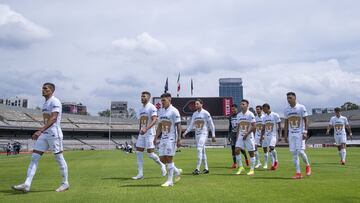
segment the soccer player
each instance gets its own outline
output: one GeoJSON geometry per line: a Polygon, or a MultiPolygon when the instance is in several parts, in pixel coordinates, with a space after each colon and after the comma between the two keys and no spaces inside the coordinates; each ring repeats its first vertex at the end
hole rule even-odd
{"type": "Polygon", "coordinates": [[[236,174],[236,175],[240,175],[244,169],[242,165],[241,156],[240,157],[240,152],[241,148],[243,150],[247,149],[249,153],[250,157],[250,171],[246,174],[249,175],[254,175],[255,159],[254,150],[255,152],[255,147],[254,132],[256,129],[256,123],[254,114],[248,110],[249,103],[248,100],[243,99],[240,104],[240,107],[241,111],[237,116],[237,121],[238,125],[237,130],[237,134],[238,136],[235,148],[237,164],[238,164],[238,170],[236,174]]]}
{"type": "Polygon", "coordinates": [[[285,141],[289,143],[289,149],[292,154],[293,158],[293,162],[295,166],[296,170],[296,175],[292,178],[296,179],[300,179],[303,177],[301,173],[299,157],[300,155],[306,165],[306,175],[309,176],[311,175],[311,169],[309,161],[307,156],[305,152],[305,141],[307,137],[308,122],[307,118],[308,114],[304,105],[297,103],[296,98],[296,94],[293,92],[287,92],[287,99],[289,106],[285,108],[284,114],[285,120],[285,141]]]}
{"type": "Polygon", "coordinates": [[[175,171],[175,182],[179,181],[182,170],[175,167],[173,160],[176,151],[176,147],[180,147],[180,142],[181,138],[180,137],[182,129],[181,128],[181,120],[179,112],[176,108],[171,105],[171,93],[165,93],[161,95],[161,99],[162,107],[159,111],[159,123],[156,130],[156,135],[154,141],[155,144],[158,136],[159,137],[161,133],[161,136],[159,146],[159,153],[161,162],[167,164],[168,174],[168,179],[165,183],[160,186],[165,187],[173,186],[173,176],[175,171]]]}
{"type": "Polygon", "coordinates": [[[193,172],[193,175],[199,175],[200,173],[200,169],[202,160],[204,164],[204,168],[203,173],[208,175],[209,171],[205,148],[205,144],[208,137],[209,129],[211,130],[212,134],[212,142],[215,142],[215,127],[211,117],[210,113],[204,109],[203,108],[203,102],[200,98],[195,101],[195,106],[196,110],[193,114],[192,117],[190,124],[187,129],[183,134],[183,138],[188,133],[193,130],[194,126],[195,128],[195,133],[197,149],[197,163],[196,168],[193,172]]]}
{"type": "Polygon", "coordinates": [[[352,132],[347,118],[346,117],[341,115],[340,108],[335,108],[335,116],[333,116],[330,120],[326,133],[326,135],[330,135],[330,130],[333,126],[334,130],[334,136],[335,140],[339,153],[341,159],[340,164],[345,165],[346,155],[346,143],[347,137],[345,127],[348,129],[351,140],[352,138],[352,132]]]}
{"type": "Polygon", "coordinates": [[[166,165],[161,162],[159,157],[154,153],[155,150],[154,139],[156,132],[155,125],[157,121],[157,109],[150,101],[151,95],[148,91],[141,92],[141,100],[142,106],[139,111],[140,121],[138,138],[136,144],[136,152],[137,158],[138,172],[137,176],[131,178],[135,180],[144,179],[143,172],[143,154],[146,147],[147,153],[149,158],[151,159],[160,166],[162,172],[162,176],[166,176],[166,165]]]}
{"type": "MultiPolygon", "coordinates": [[[[281,123],[280,116],[276,113],[271,111],[270,106],[269,104],[265,103],[262,107],[265,114],[263,118],[263,127],[261,137],[262,143],[263,141],[262,147],[263,145],[264,155],[266,152],[266,155],[269,148],[269,151],[272,164],[271,170],[276,170],[278,166],[277,152],[275,148],[277,141],[277,137],[282,135],[281,134],[281,123]]],[[[264,169],[266,165],[266,169],[267,167],[267,155],[266,158],[266,163],[264,159],[264,169]]],[[[265,154],[264,157],[265,159],[265,154]]]]}
{"type": "MultiPolygon", "coordinates": [[[[257,163],[255,167],[255,168],[259,168],[261,165],[260,158],[258,150],[258,147],[261,147],[261,135],[263,127],[262,122],[263,124],[263,117],[264,117],[262,113],[262,106],[258,105],[257,107],[256,105],[256,114],[255,119],[256,123],[255,142],[255,158],[257,163]]],[[[264,151],[264,168],[267,168],[267,164],[266,166],[267,160],[267,152],[264,151]]]]}
{"type": "MultiPolygon", "coordinates": [[[[237,122],[238,106],[235,104],[233,104],[231,108],[231,110],[232,114],[229,117],[229,128],[228,137],[230,141],[232,152],[233,164],[231,168],[237,168],[236,157],[235,150],[235,146],[237,138],[237,122]]],[[[246,152],[245,150],[241,150],[241,152],[243,155],[245,159],[245,162],[248,167],[249,163],[246,152]]]]}
{"type": "Polygon", "coordinates": [[[58,163],[62,177],[62,183],[59,188],[54,191],[58,192],[62,192],[69,189],[68,174],[68,167],[63,155],[63,134],[60,126],[62,110],[62,106],[60,101],[53,94],[55,90],[55,85],[51,83],[45,83],[42,88],[42,94],[46,101],[45,102],[42,109],[44,122],[44,126],[39,129],[32,135],[32,139],[36,140],[34,149],[32,155],[31,161],[27,173],[27,177],[25,183],[11,187],[18,191],[29,192],[33,177],[35,175],[39,160],[44,152],[50,149],[55,156],[56,160],[58,163]]]}

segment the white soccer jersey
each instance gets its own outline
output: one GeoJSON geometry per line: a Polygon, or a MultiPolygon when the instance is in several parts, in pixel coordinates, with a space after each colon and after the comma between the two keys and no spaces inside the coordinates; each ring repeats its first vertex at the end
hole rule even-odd
{"type": "Polygon", "coordinates": [[[332,125],[334,128],[334,134],[335,136],[340,135],[344,135],[346,136],[345,126],[348,125],[349,125],[349,123],[346,117],[342,116],[338,117],[337,116],[333,116],[330,120],[329,125],[332,125]]]}
{"type": "Polygon", "coordinates": [[[212,137],[215,137],[215,129],[213,121],[209,112],[204,109],[203,109],[199,112],[200,111],[195,111],[192,116],[192,118],[190,124],[187,129],[186,132],[186,133],[190,132],[195,126],[195,134],[198,135],[206,135],[207,137],[209,129],[212,131],[212,137]]]}
{"type": "MultiPolygon", "coordinates": [[[[58,115],[55,123],[42,133],[45,134],[47,134],[52,136],[55,137],[61,137],[63,136],[61,128],[61,122],[62,106],[60,101],[54,96],[52,96],[52,97],[45,101],[44,105],[43,106],[42,111],[45,116],[46,117],[50,118],[52,112],[58,112],[58,115]]],[[[46,121],[47,123],[47,118],[46,121]]]]}
{"type": "MultiPolygon", "coordinates": [[[[142,127],[143,128],[146,128],[151,121],[153,116],[157,116],[157,110],[155,106],[151,103],[149,101],[146,105],[139,109],[140,125],[140,131],[142,127]]],[[[154,135],[156,130],[154,125],[147,131],[145,135],[152,134],[150,135],[154,135]]]]}
{"type": "MultiPolygon", "coordinates": [[[[248,132],[251,127],[251,124],[256,122],[254,114],[248,110],[244,115],[242,112],[238,113],[237,117],[237,121],[239,130],[239,134],[242,136],[243,135],[247,132],[248,132]]],[[[252,131],[249,135],[249,136],[253,136],[253,132],[252,131]]]]}
{"type": "Polygon", "coordinates": [[[256,136],[261,136],[262,126],[263,128],[262,124],[263,126],[263,121],[264,115],[258,116],[259,115],[255,116],[256,124],[256,136]]]}
{"type": "Polygon", "coordinates": [[[297,103],[294,107],[292,107],[289,105],[286,109],[285,107],[284,115],[285,119],[288,119],[288,130],[290,134],[302,134],[304,130],[305,126],[304,127],[304,122],[303,118],[308,116],[307,110],[306,109],[304,105],[300,104],[297,103]]]}
{"type": "Polygon", "coordinates": [[[161,123],[162,129],[162,134],[161,138],[162,140],[167,139],[176,141],[177,135],[176,124],[180,122],[181,122],[180,114],[178,110],[174,107],[171,104],[167,109],[163,108],[162,107],[159,111],[159,123],[161,123]]]}
{"type": "Polygon", "coordinates": [[[280,117],[277,113],[272,112],[269,114],[265,114],[263,118],[263,125],[265,125],[265,135],[268,136],[277,136],[278,132],[278,124],[281,122],[280,117]]]}

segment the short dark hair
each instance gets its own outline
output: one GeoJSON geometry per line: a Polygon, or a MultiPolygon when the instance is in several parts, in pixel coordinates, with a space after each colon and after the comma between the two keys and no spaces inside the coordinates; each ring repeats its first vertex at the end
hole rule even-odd
{"type": "Polygon", "coordinates": [[[196,99],[195,103],[196,102],[200,102],[198,103],[203,104],[203,101],[200,99],[196,99]]]}
{"type": "Polygon", "coordinates": [[[239,107],[235,104],[231,104],[233,105],[231,107],[237,108],[239,107]]]}
{"type": "Polygon", "coordinates": [[[47,82],[42,85],[44,86],[50,86],[50,87],[54,93],[55,89],[55,84],[48,82],[47,82]]]}
{"type": "Polygon", "coordinates": [[[289,92],[285,95],[289,96],[293,96],[296,97],[296,96],[295,92],[289,92]]]}
{"type": "Polygon", "coordinates": [[[260,108],[262,111],[262,106],[261,105],[257,105],[256,108],[260,108]]]}
{"type": "Polygon", "coordinates": [[[162,98],[170,97],[171,99],[171,94],[169,93],[164,93],[161,95],[161,99],[162,98]]]}
{"type": "Polygon", "coordinates": [[[266,104],[262,104],[264,105],[261,107],[266,108],[270,109],[270,105],[268,103],[264,103],[266,104]]]}
{"type": "Polygon", "coordinates": [[[149,96],[150,97],[151,97],[151,93],[147,91],[144,91],[140,94],[145,94],[149,96]]]}
{"type": "Polygon", "coordinates": [[[342,110],[338,107],[337,107],[333,110],[336,112],[340,112],[342,110]]]}
{"type": "Polygon", "coordinates": [[[241,102],[245,102],[245,103],[249,104],[249,101],[245,99],[242,99],[241,102]]]}

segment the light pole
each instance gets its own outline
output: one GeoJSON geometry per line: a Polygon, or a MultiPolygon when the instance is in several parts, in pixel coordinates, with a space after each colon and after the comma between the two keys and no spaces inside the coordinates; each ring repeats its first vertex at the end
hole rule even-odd
{"type": "Polygon", "coordinates": [[[111,111],[111,104],[110,106],[109,121],[109,131],[108,135],[109,133],[108,146],[109,151],[110,150],[110,146],[111,134],[111,116],[112,118],[111,111]]]}

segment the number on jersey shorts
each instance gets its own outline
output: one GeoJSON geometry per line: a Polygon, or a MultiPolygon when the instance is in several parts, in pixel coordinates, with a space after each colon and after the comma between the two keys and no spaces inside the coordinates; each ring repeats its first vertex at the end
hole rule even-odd
{"type": "Polygon", "coordinates": [[[346,144],[347,139],[346,135],[342,134],[338,135],[335,135],[334,137],[336,145],[346,144]]]}
{"type": "Polygon", "coordinates": [[[176,142],[173,140],[166,139],[162,139],[160,140],[159,149],[159,156],[175,156],[176,148],[176,142]]]}
{"type": "Polygon", "coordinates": [[[63,143],[62,138],[57,136],[53,137],[51,135],[45,134],[41,134],[37,140],[36,139],[34,150],[44,152],[50,149],[54,154],[58,153],[63,151],[63,143]]]}
{"type": "Polygon", "coordinates": [[[271,147],[269,146],[274,147],[275,147],[277,142],[277,140],[276,136],[265,136],[263,141],[262,146],[264,148],[271,147]]]}
{"type": "Polygon", "coordinates": [[[235,147],[243,149],[246,149],[248,151],[255,151],[255,140],[253,135],[251,134],[245,139],[247,140],[243,140],[243,136],[241,135],[239,135],[236,143],[235,147]]]}
{"type": "Polygon", "coordinates": [[[155,147],[154,143],[153,143],[155,134],[147,134],[141,135],[139,134],[136,144],[136,147],[150,149],[154,149],[155,147]]]}
{"type": "Polygon", "coordinates": [[[288,138],[289,144],[289,148],[291,152],[293,152],[297,150],[305,150],[305,140],[303,139],[303,135],[299,133],[297,134],[290,133],[288,138]]]}
{"type": "Polygon", "coordinates": [[[206,146],[205,145],[207,139],[207,135],[205,134],[198,134],[200,135],[196,135],[196,143],[198,148],[202,148],[206,146]]]}

